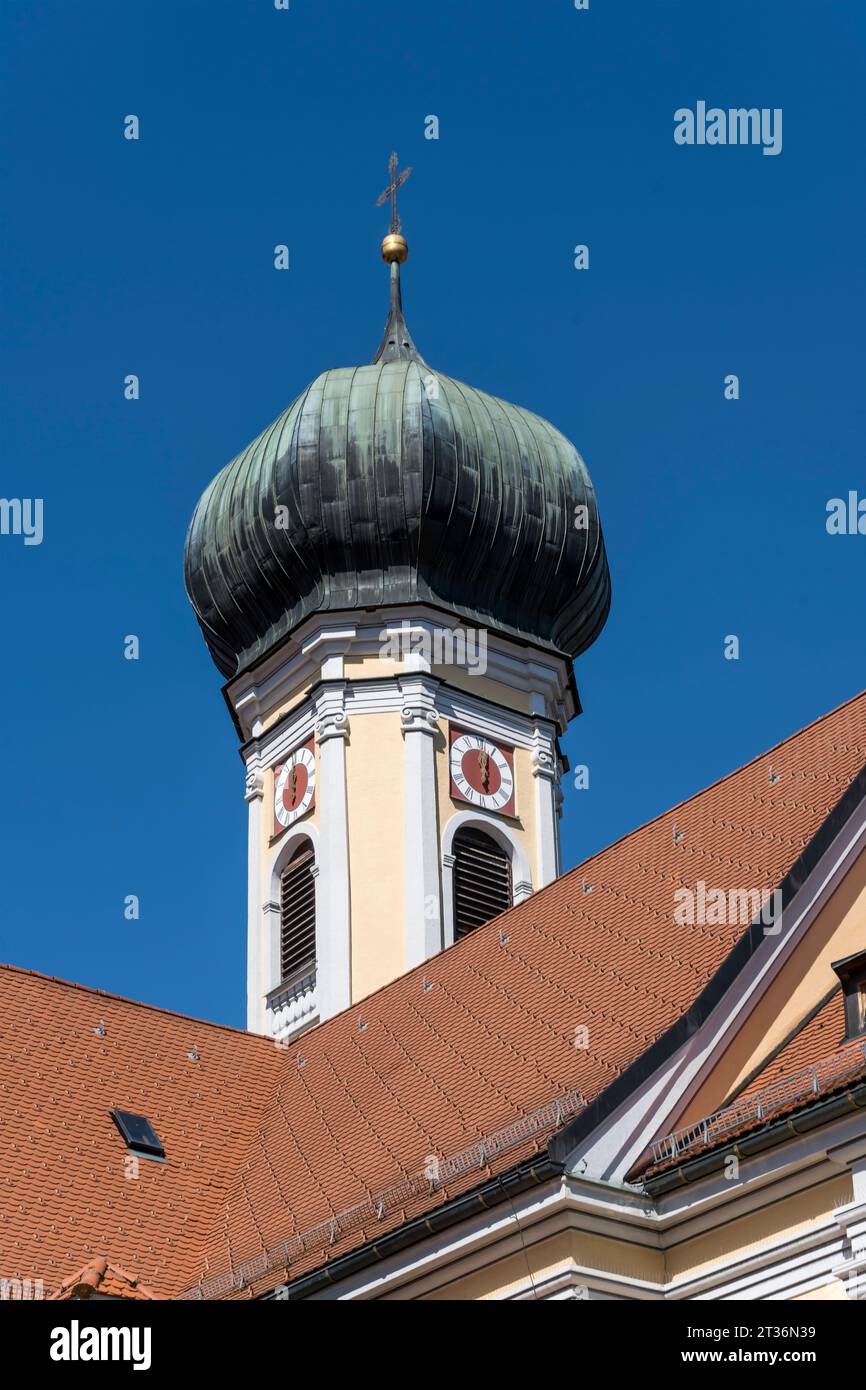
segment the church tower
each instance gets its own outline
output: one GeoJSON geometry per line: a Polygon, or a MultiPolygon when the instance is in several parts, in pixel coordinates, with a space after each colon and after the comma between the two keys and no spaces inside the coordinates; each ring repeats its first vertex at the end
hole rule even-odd
{"type": "Polygon", "coordinates": [[[559,872],[560,736],[580,709],[572,662],[599,634],[610,607],[610,579],[592,483],[576,449],[543,418],[451,379],[426,363],[412,341],[402,309],[400,271],[409,251],[396,216],[396,163],[392,158],[392,223],[381,252],[390,269],[390,310],[381,344],[371,365],[331,369],[319,375],[276,421],[216,476],[196,506],[185,547],[186,587],[224,686],[241,743],[248,808],[248,1027],[282,1040],[358,1001],[552,880],[559,872]]]}

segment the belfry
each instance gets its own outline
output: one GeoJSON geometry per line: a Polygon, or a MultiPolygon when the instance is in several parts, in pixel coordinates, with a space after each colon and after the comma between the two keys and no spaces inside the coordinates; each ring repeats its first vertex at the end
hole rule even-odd
{"type": "Polygon", "coordinates": [[[185,574],[188,593],[224,686],[241,742],[249,807],[248,1027],[283,1040],[362,999],[557,877],[559,869],[560,736],[580,708],[572,661],[599,635],[610,606],[610,580],[595,496],[584,462],[569,441],[541,417],[454,380],[426,363],[411,338],[402,307],[400,268],[409,255],[396,210],[396,190],[406,178],[391,156],[391,227],[381,246],[390,276],[390,308],[381,344],[371,364],[326,370],[209,485],[194,512],[186,543],[185,574]]]}

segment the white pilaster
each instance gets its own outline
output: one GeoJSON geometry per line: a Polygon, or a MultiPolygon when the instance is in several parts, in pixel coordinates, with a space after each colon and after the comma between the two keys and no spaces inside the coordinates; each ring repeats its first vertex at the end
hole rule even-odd
{"type": "Polygon", "coordinates": [[[536,845],[538,872],[538,888],[544,887],[559,875],[559,843],[557,801],[557,775],[555,746],[553,738],[540,724],[536,724],[533,737],[533,750],[531,760],[535,791],[536,845]]]}
{"type": "Polygon", "coordinates": [[[248,805],[248,920],[247,967],[247,1027],[252,1031],[264,1031],[264,972],[266,965],[262,958],[263,926],[261,910],[262,890],[261,855],[261,828],[264,780],[260,771],[252,767],[247,770],[245,792],[245,799],[248,805]]]}
{"type": "Polygon", "coordinates": [[[436,707],[437,682],[421,674],[402,678],[399,682],[402,700],[401,725],[404,741],[404,821],[405,873],[404,884],[406,965],[409,970],[443,948],[442,900],[438,858],[438,802],[436,780],[435,746],[439,731],[436,707]]]}
{"type": "Polygon", "coordinates": [[[317,800],[321,849],[316,897],[318,966],[317,985],[319,1016],[323,1020],[348,1007],[351,1001],[351,947],[348,825],[345,746],[349,730],[344,701],[345,681],[335,681],[320,690],[316,700],[316,740],[319,752],[319,785],[317,800]]]}

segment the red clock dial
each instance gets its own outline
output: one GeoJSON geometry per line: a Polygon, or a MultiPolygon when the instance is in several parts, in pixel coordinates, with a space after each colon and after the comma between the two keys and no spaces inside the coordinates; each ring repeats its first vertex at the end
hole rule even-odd
{"type": "Polygon", "coordinates": [[[285,763],[274,768],[274,835],[278,835],[311,809],[314,804],[316,772],[314,745],[311,741],[292,753],[285,763]]]}
{"type": "Polygon", "coordinates": [[[487,737],[452,728],[450,732],[450,767],[452,796],[483,809],[514,815],[514,790],[513,749],[496,744],[487,737]]]}

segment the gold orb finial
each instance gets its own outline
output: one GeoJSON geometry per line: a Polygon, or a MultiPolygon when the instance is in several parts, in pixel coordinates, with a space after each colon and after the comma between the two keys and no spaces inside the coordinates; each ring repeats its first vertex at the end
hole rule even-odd
{"type": "Polygon", "coordinates": [[[406,262],[408,255],[408,244],[403,235],[397,207],[397,192],[412,173],[411,166],[398,173],[398,155],[394,151],[389,158],[389,184],[376,201],[376,206],[381,206],[390,199],[391,207],[391,221],[389,231],[382,241],[381,252],[384,261],[389,264],[406,262]]]}
{"type": "Polygon", "coordinates": [[[389,264],[396,262],[403,264],[408,259],[409,250],[407,241],[400,233],[390,232],[382,239],[381,252],[383,260],[389,264]]]}

